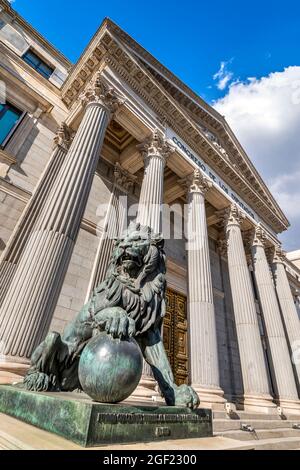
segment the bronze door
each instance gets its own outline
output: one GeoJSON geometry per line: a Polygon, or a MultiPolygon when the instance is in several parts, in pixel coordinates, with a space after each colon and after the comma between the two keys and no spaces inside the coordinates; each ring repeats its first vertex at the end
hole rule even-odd
{"type": "Polygon", "coordinates": [[[184,383],[188,384],[188,351],[187,328],[187,301],[186,297],[168,288],[166,298],[167,303],[166,316],[164,320],[164,325],[163,336],[165,348],[173,371],[176,384],[180,385],[184,383]]]}

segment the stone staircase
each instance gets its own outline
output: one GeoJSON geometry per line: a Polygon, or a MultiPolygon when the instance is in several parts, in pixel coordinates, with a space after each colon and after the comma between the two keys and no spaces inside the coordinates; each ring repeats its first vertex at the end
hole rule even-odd
{"type": "Polygon", "coordinates": [[[256,450],[287,450],[300,449],[300,429],[296,429],[300,424],[300,415],[291,415],[282,417],[277,414],[272,414],[252,413],[241,411],[234,412],[229,415],[224,411],[213,411],[213,428],[214,436],[226,437],[244,444],[256,450]]]}

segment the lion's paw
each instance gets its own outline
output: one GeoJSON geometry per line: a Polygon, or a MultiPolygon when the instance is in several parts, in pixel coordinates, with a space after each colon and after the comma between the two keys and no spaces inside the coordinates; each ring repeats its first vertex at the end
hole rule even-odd
{"type": "Polygon", "coordinates": [[[29,373],[25,376],[24,381],[24,385],[27,390],[37,392],[43,392],[48,391],[51,386],[51,381],[48,375],[41,372],[35,372],[29,373]]]}
{"type": "Polygon", "coordinates": [[[180,386],[175,390],[175,406],[187,407],[193,409],[195,409],[199,407],[200,401],[198,395],[193,388],[187,385],[184,384],[180,386]]]}
{"type": "Polygon", "coordinates": [[[114,338],[126,338],[134,336],[135,332],[135,321],[128,316],[125,310],[121,308],[117,307],[110,307],[112,308],[107,308],[97,314],[95,318],[95,322],[99,328],[105,331],[114,338]]]}

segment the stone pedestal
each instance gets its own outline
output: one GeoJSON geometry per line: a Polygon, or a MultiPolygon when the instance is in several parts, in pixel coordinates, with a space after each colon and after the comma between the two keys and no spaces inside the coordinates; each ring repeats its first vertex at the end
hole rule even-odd
{"type": "Polygon", "coordinates": [[[198,410],[192,411],[186,408],[149,405],[145,406],[128,402],[116,405],[109,405],[93,402],[86,394],[66,393],[44,393],[40,394],[26,391],[13,387],[0,387],[0,413],[4,413],[30,424],[73,441],[83,447],[91,447],[123,443],[151,442],[176,439],[212,437],[212,416],[210,410],[198,410]]]}
{"type": "Polygon", "coordinates": [[[97,77],[96,81],[84,95],[85,114],[60,170],[45,199],[43,210],[39,214],[19,262],[16,272],[8,290],[0,311],[0,340],[2,344],[2,361],[7,372],[9,363],[21,362],[29,358],[36,347],[44,338],[47,333],[80,226],[81,221],[86,205],[108,122],[117,104],[117,99],[113,92],[97,77]]]}
{"type": "Polygon", "coordinates": [[[284,264],[284,254],[281,250],[277,249],[273,257],[272,264],[272,268],[274,276],[274,280],[284,326],[288,342],[290,355],[293,365],[294,373],[298,390],[298,394],[300,398],[300,322],[297,311],[292,294],[284,264]]]}
{"type": "Polygon", "coordinates": [[[219,370],[216,325],[215,313],[213,299],[213,294],[207,225],[205,206],[205,194],[212,185],[197,169],[188,181],[188,201],[189,205],[188,216],[188,239],[187,243],[188,263],[188,316],[190,359],[190,381],[192,386],[198,394],[200,399],[200,405],[206,407],[220,406],[223,408],[225,401],[223,397],[224,393],[219,384],[219,370]]]}
{"type": "Polygon", "coordinates": [[[287,343],[275,290],[272,279],[271,274],[264,247],[265,237],[263,230],[258,226],[252,240],[251,248],[256,285],[262,310],[266,333],[269,352],[270,364],[272,371],[274,387],[277,398],[277,403],[288,413],[300,411],[300,403],[295,382],[292,365],[287,343]]]}
{"type": "Polygon", "coordinates": [[[240,407],[251,410],[267,412],[275,406],[273,402],[270,393],[266,366],[258,322],[253,291],[244,248],[240,224],[244,216],[235,204],[223,212],[226,233],[228,256],[228,267],[232,294],[233,306],[236,327],[240,357],[243,382],[244,394],[240,399],[240,407]]]}

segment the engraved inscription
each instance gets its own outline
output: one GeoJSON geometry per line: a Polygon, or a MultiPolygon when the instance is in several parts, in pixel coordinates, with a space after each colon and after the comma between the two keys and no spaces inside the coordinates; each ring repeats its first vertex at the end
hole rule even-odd
{"type": "Polygon", "coordinates": [[[171,429],[167,427],[157,427],[155,430],[155,436],[158,437],[167,437],[171,435],[171,429]]]}
{"type": "Polygon", "coordinates": [[[133,413],[98,413],[97,420],[98,423],[119,424],[123,424],[125,423],[130,424],[155,423],[153,424],[172,423],[201,423],[210,422],[210,418],[209,415],[201,416],[197,414],[155,414],[133,413]]]}

